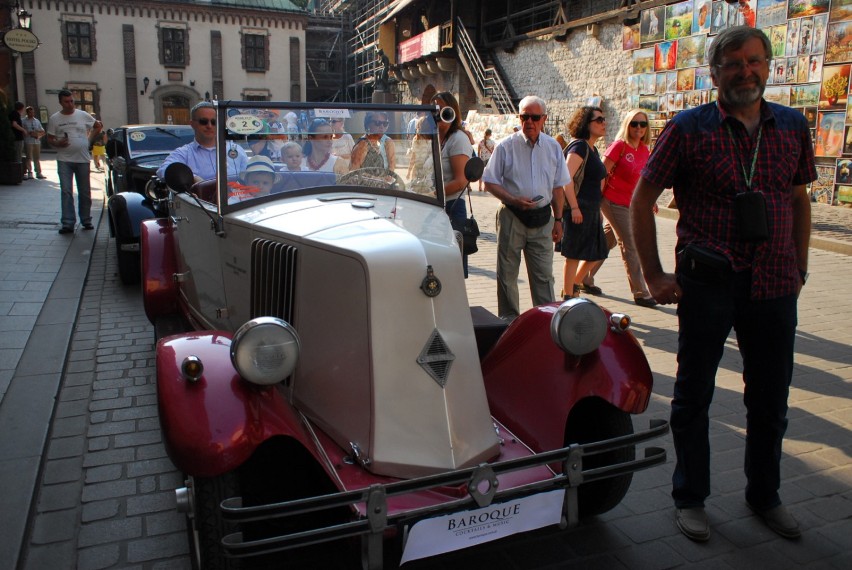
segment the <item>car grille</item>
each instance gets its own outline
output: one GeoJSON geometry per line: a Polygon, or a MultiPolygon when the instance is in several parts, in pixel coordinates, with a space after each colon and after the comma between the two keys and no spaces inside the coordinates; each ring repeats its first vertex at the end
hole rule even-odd
{"type": "Polygon", "coordinates": [[[251,318],[263,316],[272,316],[280,318],[292,324],[295,294],[297,248],[265,239],[256,239],[252,242],[251,253],[252,257],[251,268],[251,318]]]}

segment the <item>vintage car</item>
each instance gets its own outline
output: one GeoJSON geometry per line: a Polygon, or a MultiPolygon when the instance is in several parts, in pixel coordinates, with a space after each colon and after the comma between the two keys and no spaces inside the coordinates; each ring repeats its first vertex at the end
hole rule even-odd
{"type": "Polygon", "coordinates": [[[194,137],[193,129],[188,125],[155,124],[151,125],[127,125],[112,130],[107,143],[106,189],[108,204],[110,234],[116,241],[119,275],[125,284],[138,283],[140,277],[139,230],[141,221],[155,216],[154,204],[145,198],[145,189],[159,167],[172,150],[192,141],[194,137]]]}
{"type": "MultiPolygon", "coordinates": [[[[651,446],[637,457],[635,445],[666,433],[667,422],[654,419],[647,430],[634,433],[631,416],[645,411],[652,391],[652,375],[641,347],[629,329],[629,316],[610,313],[586,298],[532,308],[510,324],[467,301],[459,242],[443,209],[444,195],[437,137],[411,140],[403,134],[410,117],[424,116],[433,133],[438,116],[435,107],[218,101],[218,180],[195,183],[187,166],[175,163],[166,171],[167,188],[151,187],[168,207],[168,216],[142,222],[141,240],[144,308],[157,336],[156,367],[159,416],[168,456],[186,476],[186,486],[177,490],[177,507],[187,513],[194,566],[205,569],[241,567],[261,561],[280,568],[284,562],[351,553],[366,569],[405,563],[549,525],[570,526],[582,516],[610,510],[626,495],[634,471],[663,463],[665,451],[651,446]],[[305,154],[323,153],[326,172],[309,170],[307,158],[293,171],[272,155],[272,188],[253,187],[251,178],[227,170],[230,144],[262,142],[282,115],[309,112],[317,131],[294,138],[305,154]],[[371,139],[395,150],[396,164],[357,165],[328,154],[332,144],[325,119],[344,118],[347,132],[363,132],[374,120],[384,128],[371,139]],[[323,543],[334,540],[345,546],[330,548],[323,543]]],[[[475,180],[482,171],[482,161],[471,158],[465,175],[475,180]]],[[[328,567],[313,561],[304,567],[328,567]]]]}

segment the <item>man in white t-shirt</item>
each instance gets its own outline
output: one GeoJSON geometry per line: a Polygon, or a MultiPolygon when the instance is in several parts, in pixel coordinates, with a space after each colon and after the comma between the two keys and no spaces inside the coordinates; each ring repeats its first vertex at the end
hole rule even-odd
{"type": "Polygon", "coordinates": [[[61,194],[61,223],[60,234],[73,233],[76,223],[76,218],[74,210],[73,183],[76,179],[78,198],[78,211],[81,224],[85,230],[93,230],[91,212],[90,163],[92,158],[89,149],[93,138],[101,132],[103,124],[87,112],[77,109],[71,92],[63,88],[58,95],[61,110],[50,117],[47,130],[48,143],[57,150],[57,165],[61,194]]]}

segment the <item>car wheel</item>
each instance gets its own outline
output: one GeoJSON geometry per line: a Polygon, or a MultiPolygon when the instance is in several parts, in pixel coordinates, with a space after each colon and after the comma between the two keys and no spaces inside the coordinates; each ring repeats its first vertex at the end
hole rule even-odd
{"type": "Polygon", "coordinates": [[[190,478],[189,482],[192,501],[193,511],[187,521],[187,529],[189,537],[191,562],[193,570],[234,570],[242,567],[239,560],[226,557],[222,545],[222,539],[236,530],[236,525],[224,521],[219,510],[220,503],[225,499],[239,495],[239,484],[237,474],[232,472],[212,478],[190,478]]]}
{"type": "Polygon", "coordinates": [[[120,240],[116,239],[117,253],[117,258],[119,273],[122,282],[127,285],[131,285],[138,284],[141,280],[141,260],[138,252],[122,251],[120,240]]]}
{"type": "MultiPolygon", "coordinates": [[[[632,434],[633,428],[630,415],[599,399],[589,399],[582,402],[572,410],[566,427],[565,446],[575,443],[587,443],[632,434]]],[[[606,512],[617,506],[627,493],[632,480],[632,473],[623,475],[581,485],[578,491],[578,505],[580,517],[586,517],[606,512]]],[[[632,460],[635,458],[635,447],[627,447],[610,452],[584,458],[583,463],[583,470],[632,460]]]]}

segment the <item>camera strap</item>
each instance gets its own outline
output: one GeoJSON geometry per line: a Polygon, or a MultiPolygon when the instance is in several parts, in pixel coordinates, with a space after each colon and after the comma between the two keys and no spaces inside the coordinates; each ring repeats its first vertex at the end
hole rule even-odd
{"type": "Polygon", "coordinates": [[[750,167],[750,171],[747,173],[741,157],[737,151],[737,145],[730,125],[726,121],[725,125],[732,143],[734,151],[744,176],[747,191],[751,191],[753,178],[755,172],[762,135],[762,130],[763,124],[762,121],[758,129],[757,138],[750,167]]]}

